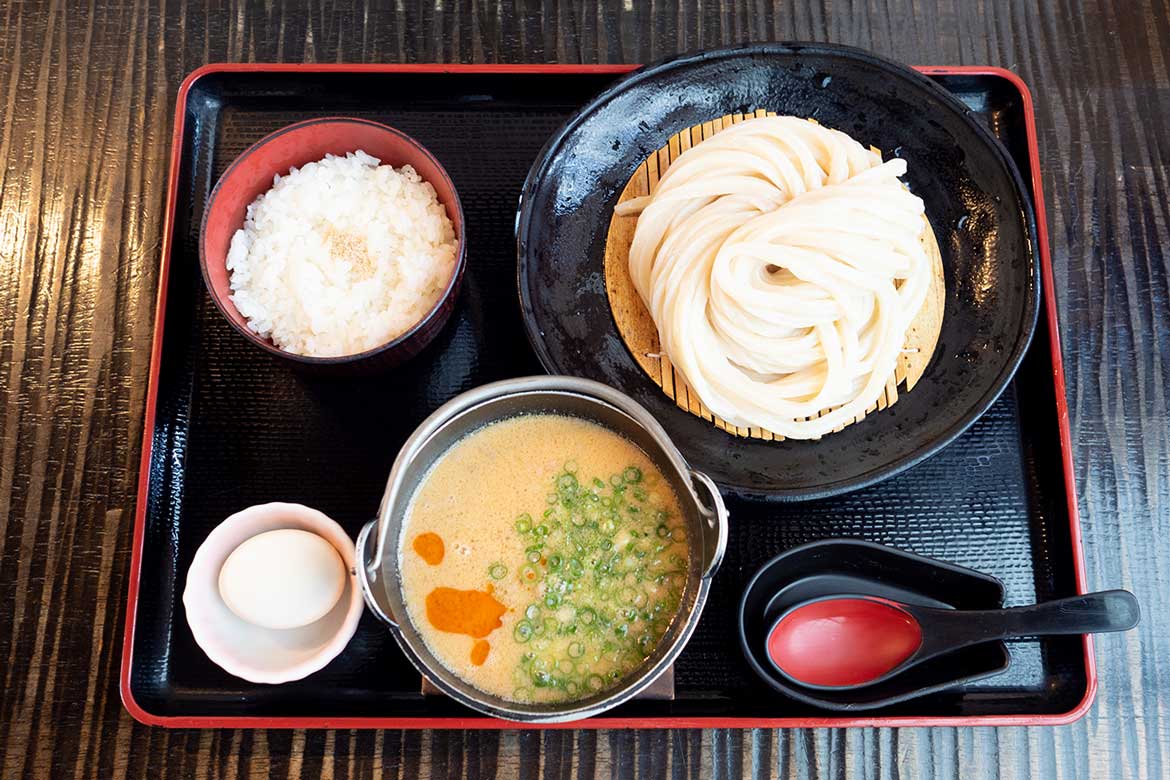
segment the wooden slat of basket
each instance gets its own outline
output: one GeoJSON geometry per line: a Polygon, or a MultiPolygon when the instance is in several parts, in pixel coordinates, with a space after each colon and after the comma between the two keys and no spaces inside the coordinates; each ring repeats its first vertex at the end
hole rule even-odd
{"type": "MultiPolygon", "coordinates": [[[[689,386],[662,351],[653,321],[637,293],[628,272],[628,253],[636,224],[636,217],[615,217],[611,221],[605,254],[605,270],[607,293],[619,331],[638,363],[677,405],[733,435],[768,440],[781,440],[785,438],[765,429],[734,426],[714,415],[689,386]]],[[[836,427],[837,431],[895,403],[899,396],[898,385],[911,390],[923,373],[933,353],[940,330],[945,291],[941,258],[931,227],[924,219],[923,241],[932,260],[932,283],[925,303],[908,330],[905,348],[896,368],[875,404],[846,424],[836,427]]],[[[724,129],[752,117],[775,116],[775,112],[757,109],[746,114],[727,115],[689,128],[671,137],[666,144],[640,166],[619,198],[620,202],[652,192],[660,177],[680,154],[724,129]]],[[[832,411],[827,408],[814,417],[820,417],[832,411]]]]}

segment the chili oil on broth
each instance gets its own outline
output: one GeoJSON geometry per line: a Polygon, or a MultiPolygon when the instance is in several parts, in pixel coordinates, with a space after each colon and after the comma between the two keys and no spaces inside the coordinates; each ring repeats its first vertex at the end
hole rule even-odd
{"type": "Polygon", "coordinates": [[[559,414],[530,414],[494,422],[467,435],[448,450],[423,478],[408,507],[399,553],[404,599],[410,618],[434,656],[450,670],[482,691],[517,702],[553,702],[582,698],[613,686],[652,653],[677,613],[688,575],[686,522],[677,496],[647,455],[627,439],[595,423],[559,414]],[[444,555],[432,565],[435,536],[443,542],[444,555]]]}

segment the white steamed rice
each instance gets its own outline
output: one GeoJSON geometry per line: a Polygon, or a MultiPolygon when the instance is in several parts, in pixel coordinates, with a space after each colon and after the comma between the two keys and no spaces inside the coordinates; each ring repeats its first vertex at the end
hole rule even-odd
{"type": "Polygon", "coordinates": [[[410,329],[435,305],[454,272],[457,245],[452,224],[432,187],[409,165],[396,169],[359,150],[340,158],[331,155],[275,178],[273,187],[248,206],[244,227],[234,234],[225,264],[231,275],[232,300],[253,331],[287,351],[310,356],[352,355],[385,344],[410,329]]]}

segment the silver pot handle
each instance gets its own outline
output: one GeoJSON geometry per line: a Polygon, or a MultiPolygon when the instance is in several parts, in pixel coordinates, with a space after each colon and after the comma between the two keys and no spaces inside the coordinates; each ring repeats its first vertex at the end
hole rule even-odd
{"type": "Polygon", "coordinates": [[[375,616],[396,630],[398,623],[393,617],[385,596],[385,588],[380,586],[373,587],[381,575],[381,558],[377,549],[379,543],[377,530],[379,523],[377,519],[367,523],[358,534],[356,541],[356,549],[355,574],[367,605],[375,616]]]}
{"type": "Polygon", "coordinates": [[[700,510],[713,534],[704,533],[704,538],[702,578],[706,579],[712,577],[718,568],[724,555],[729,532],[728,521],[728,512],[719,490],[711,478],[704,473],[693,469],[688,469],[693,483],[701,485],[707,494],[709,504],[698,497],[700,510]]]}

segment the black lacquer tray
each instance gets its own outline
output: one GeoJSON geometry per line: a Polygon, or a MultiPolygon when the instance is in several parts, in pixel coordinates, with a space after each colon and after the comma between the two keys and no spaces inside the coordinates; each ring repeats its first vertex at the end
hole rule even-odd
{"type": "MultiPolygon", "coordinates": [[[[179,92],[159,304],[148,404],[122,670],[122,694],[128,710],[142,722],[171,726],[498,728],[510,724],[483,717],[439,696],[422,696],[419,677],[382,626],[367,614],[348,648],[325,669],[301,681],[278,686],[255,685],[229,676],[203,656],[187,626],[180,596],[194,551],[218,521],[248,505],[276,500],[305,503],[331,515],[353,534],[374,514],[398,446],[432,409],[462,391],[485,382],[541,371],[525,335],[516,292],[515,218],[518,194],[536,154],[569,115],[629,68],[625,66],[259,65],[210,65],[189,76],[179,92]],[[212,185],[235,156],[263,135],[301,118],[356,115],[388,123],[421,140],[445,165],[462,196],[470,242],[467,273],[456,310],[439,339],[416,358],[383,378],[332,380],[299,375],[241,339],[215,309],[199,277],[197,229],[212,185]]],[[[574,727],[666,727],[1055,724],[1074,720],[1087,710],[1096,684],[1088,639],[1062,636],[1012,644],[1013,666],[1004,675],[860,716],[839,717],[765,690],[741,658],[734,622],[739,593],[759,564],[791,546],[828,537],[859,537],[978,569],[1004,581],[1008,605],[1071,595],[1084,588],[1064,395],[1030,99],[1017,77],[996,68],[920,68],[967,104],[1007,147],[1035,197],[1044,288],[1039,326],[1017,377],[986,415],[938,455],[879,485],[841,497],[788,505],[729,498],[731,539],[702,621],[676,665],[674,700],[637,700],[574,727]]]]}

